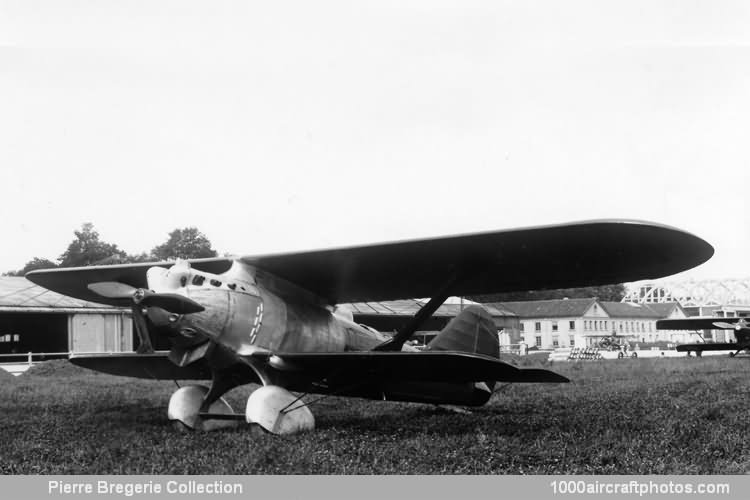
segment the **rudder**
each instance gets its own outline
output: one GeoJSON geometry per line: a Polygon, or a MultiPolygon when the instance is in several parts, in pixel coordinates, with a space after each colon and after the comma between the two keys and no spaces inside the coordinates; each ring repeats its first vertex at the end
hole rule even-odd
{"type": "Polygon", "coordinates": [[[470,305],[449,322],[446,326],[427,346],[426,350],[439,351],[455,351],[482,354],[499,359],[499,341],[497,333],[497,329],[491,316],[484,308],[478,305],[470,305]]]}

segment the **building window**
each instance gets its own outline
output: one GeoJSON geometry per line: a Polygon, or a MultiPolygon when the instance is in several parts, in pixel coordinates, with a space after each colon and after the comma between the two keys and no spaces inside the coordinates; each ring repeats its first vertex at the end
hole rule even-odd
{"type": "Polygon", "coordinates": [[[552,338],[553,347],[557,348],[558,346],[559,348],[559,340],[556,336],[552,338]]]}
{"type": "Polygon", "coordinates": [[[535,322],[535,332],[541,332],[541,322],[535,322]]]}
{"type": "Polygon", "coordinates": [[[520,323],[520,332],[524,332],[525,328],[524,327],[524,323],[520,323]]]}
{"type": "Polygon", "coordinates": [[[575,347],[575,339],[570,337],[569,342],[570,347],[575,347]]]}
{"type": "Polygon", "coordinates": [[[575,330],[575,321],[569,321],[569,330],[575,330]]]}
{"type": "Polygon", "coordinates": [[[552,324],[552,331],[554,332],[558,331],[558,323],[557,321],[553,321],[552,324]]]}
{"type": "Polygon", "coordinates": [[[535,341],[536,347],[541,347],[542,345],[542,337],[537,335],[535,341]]]}

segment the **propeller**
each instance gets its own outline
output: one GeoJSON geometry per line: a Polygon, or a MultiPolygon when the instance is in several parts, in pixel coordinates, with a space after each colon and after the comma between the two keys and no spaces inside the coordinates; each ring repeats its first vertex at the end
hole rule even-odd
{"type": "Polygon", "coordinates": [[[123,299],[132,298],[135,304],[139,304],[148,307],[159,307],[169,312],[180,314],[189,314],[203,311],[205,308],[195,301],[183,295],[172,293],[158,293],[148,290],[140,288],[136,288],[120,282],[98,282],[87,285],[90,290],[95,293],[104,297],[116,299],[123,299]]]}
{"type": "Polygon", "coordinates": [[[732,323],[722,322],[718,321],[713,323],[713,325],[719,328],[724,329],[733,329],[738,331],[744,329],[748,328],[747,322],[743,319],[739,319],[736,323],[732,323]]]}
{"type": "Polygon", "coordinates": [[[203,311],[204,307],[192,299],[176,293],[159,293],[140,288],[136,288],[124,283],[110,281],[106,282],[97,282],[86,285],[91,291],[106,298],[119,299],[132,299],[133,303],[131,307],[135,327],[139,340],[138,353],[150,353],[154,352],[144,311],[144,307],[157,307],[171,313],[182,314],[188,314],[203,311]]]}

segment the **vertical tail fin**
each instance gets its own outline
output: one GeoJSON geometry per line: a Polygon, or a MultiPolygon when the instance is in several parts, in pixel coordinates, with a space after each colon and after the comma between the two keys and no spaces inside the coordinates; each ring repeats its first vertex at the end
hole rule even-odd
{"type": "Polygon", "coordinates": [[[499,359],[499,341],[497,333],[497,329],[491,316],[482,306],[472,305],[465,309],[448,323],[444,329],[428,344],[427,350],[448,351],[456,351],[482,354],[499,359]]]}

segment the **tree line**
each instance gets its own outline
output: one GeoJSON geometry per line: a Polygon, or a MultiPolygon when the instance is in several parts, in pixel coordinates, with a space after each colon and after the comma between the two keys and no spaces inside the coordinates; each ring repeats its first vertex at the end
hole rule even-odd
{"type": "Polygon", "coordinates": [[[27,272],[38,269],[61,267],[72,267],[174,260],[178,258],[198,258],[217,257],[217,252],[213,248],[208,238],[195,227],[176,229],[169,233],[167,240],[163,243],[154,247],[150,252],[144,252],[137,254],[129,254],[121,249],[115,244],[103,241],[92,223],[88,222],[83,224],[80,230],[73,231],[75,236],[65,251],[55,262],[45,258],[35,257],[26,263],[21,269],[4,273],[5,276],[24,276],[27,272]]]}
{"type": "Polygon", "coordinates": [[[572,288],[544,290],[536,290],[512,292],[466,297],[472,300],[483,303],[494,302],[530,301],[541,300],[587,298],[597,298],[601,301],[605,301],[620,302],[626,294],[626,290],[624,284],[613,284],[608,285],[572,288]]]}

